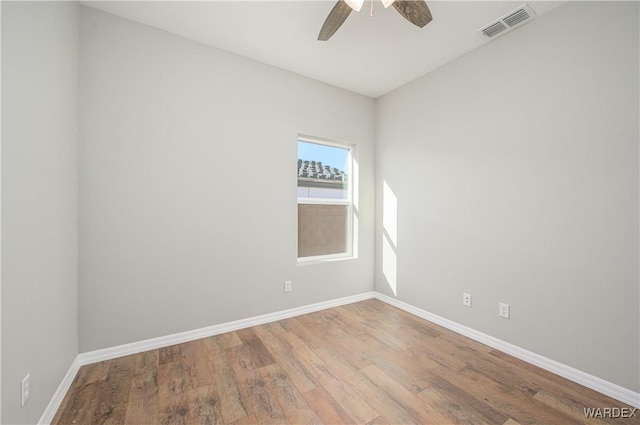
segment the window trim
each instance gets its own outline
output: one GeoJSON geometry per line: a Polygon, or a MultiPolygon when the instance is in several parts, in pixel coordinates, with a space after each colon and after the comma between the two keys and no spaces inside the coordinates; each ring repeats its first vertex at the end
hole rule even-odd
{"type": "MultiPolygon", "coordinates": [[[[302,257],[297,257],[298,247],[298,238],[296,238],[296,253],[297,265],[305,265],[353,259],[357,258],[356,251],[353,246],[358,242],[355,240],[357,232],[354,231],[354,193],[358,193],[354,190],[354,186],[358,181],[357,176],[353,176],[355,155],[357,146],[349,143],[342,143],[335,141],[322,138],[302,135],[298,135],[296,143],[301,142],[317,144],[347,150],[348,155],[347,160],[347,166],[345,171],[348,177],[347,191],[347,195],[346,199],[332,198],[320,198],[296,197],[296,206],[301,204],[306,205],[347,205],[346,245],[346,251],[341,253],[302,257]]],[[[297,186],[297,175],[296,177],[296,188],[297,186]]]]}

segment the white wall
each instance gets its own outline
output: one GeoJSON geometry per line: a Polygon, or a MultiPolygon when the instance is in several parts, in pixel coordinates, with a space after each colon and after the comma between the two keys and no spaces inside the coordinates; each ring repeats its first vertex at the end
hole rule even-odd
{"type": "MultiPolygon", "coordinates": [[[[498,39],[379,99],[377,114],[377,171],[378,205],[376,290],[392,295],[389,283],[395,265],[398,299],[638,392],[639,388],[639,249],[638,245],[639,157],[638,140],[639,11],[637,2],[573,2],[498,39]],[[397,245],[383,249],[383,185],[385,181],[397,199],[397,245]],[[498,302],[510,303],[512,316],[508,321],[497,316],[498,302]],[[473,295],[473,308],[462,307],[462,291],[473,295]]],[[[386,220],[394,217],[388,206],[386,220]]]]}
{"type": "Polygon", "coordinates": [[[81,7],[80,94],[80,285],[79,296],[80,352],[88,351],[364,292],[372,289],[373,276],[374,190],[374,100],[360,96],[90,8],[81,7]],[[298,133],[358,143],[361,181],[359,259],[310,266],[296,266],[296,174],[298,133]],[[283,293],[283,280],[293,280],[293,293],[283,293]]]}
{"type": "Polygon", "coordinates": [[[2,336],[2,424],[36,423],[78,352],[77,305],[77,185],[76,105],[78,78],[78,5],[73,3],[43,2],[2,2],[2,336]],[[27,373],[31,374],[31,398],[24,407],[20,408],[20,381],[27,373]]]}

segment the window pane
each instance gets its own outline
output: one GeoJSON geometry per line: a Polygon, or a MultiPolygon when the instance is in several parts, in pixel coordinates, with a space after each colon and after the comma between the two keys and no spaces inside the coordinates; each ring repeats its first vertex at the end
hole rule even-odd
{"type": "Polygon", "coordinates": [[[304,257],[337,254],[341,254],[347,252],[347,224],[349,205],[298,204],[298,257],[304,257]]]}
{"type": "Polygon", "coordinates": [[[307,198],[348,199],[348,181],[347,176],[349,153],[348,149],[306,142],[298,141],[298,198],[307,198]]]}

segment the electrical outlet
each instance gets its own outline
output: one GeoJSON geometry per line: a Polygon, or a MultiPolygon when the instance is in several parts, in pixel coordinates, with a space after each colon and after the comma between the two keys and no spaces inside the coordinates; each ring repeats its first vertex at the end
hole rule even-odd
{"type": "Polygon", "coordinates": [[[509,304],[501,303],[499,303],[499,316],[504,318],[509,319],[510,315],[510,308],[509,304]]]}
{"type": "Polygon", "coordinates": [[[292,282],[290,281],[285,281],[284,284],[284,292],[291,292],[292,290],[292,282]]]}
{"type": "Polygon", "coordinates": [[[471,295],[467,293],[463,293],[463,305],[469,307],[471,307],[472,303],[471,299],[471,295]]]}
{"type": "Polygon", "coordinates": [[[30,374],[27,374],[23,379],[21,382],[21,407],[23,407],[26,403],[30,396],[30,374]]]}

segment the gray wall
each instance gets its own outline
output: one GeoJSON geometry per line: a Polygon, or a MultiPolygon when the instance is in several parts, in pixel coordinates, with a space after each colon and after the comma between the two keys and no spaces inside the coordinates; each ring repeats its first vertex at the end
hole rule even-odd
{"type": "Polygon", "coordinates": [[[2,360],[2,423],[36,423],[78,352],[77,305],[77,185],[76,105],[78,78],[78,5],[73,3],[2,2],[2,360]],[[27,373],[31,374],[31,398],[24,407],[20,408],[20,381],[27,373]]]}
{"type": "Polygon", "coordinates": [[[374,267],[374,152],[374,104],[373,100],[92,9],[81,7],[80,92],[80,190],[79,335],[81,352],[127,343],[372,290],[374,267]],[[306,266],[296,266],[296,170],[298,133],[357,143],[359,147],[360,173],[359,259],[306,266]],[[293,280],[293,292],[284,294],[282,282],[293,280]]]}
{"type": "Polygon", "coordinates": [[[399,299],[631,389],[639,391],[638,185],[638,3],[572,3],[378,100],[372,100],[85,7],[73,3],[2,3],[2,423],[36,422],[78,351],[88,351],[367,291],[374,277],[374,135],[377,141],[377,178],[376,289],[392,295],[386,274],[393,272],[399,299]],[[296,266],[296,135],[300,133],[359,143],[360,180],[359,259],[308,266],[296,266]],[[27,372],[32,374],[32,398],[24,408],[19,407],[19,381],[27,372]],[[397,198],[397,214],[383,207],[385,182],[397,198]],[[77,189],[76,118],[80,133],[81,186],[77,189]],[[512,319],[497,318],[497,302],[511,303],[512,319]],[[461,307],[462,291],[473,294],[473,309],[461,307]],[[282,281],[293,280],[294,292],[283,294],[282,281]],[[383,238],[391,241],[383,257],[383,238]],[[78,36],[81,40],[78,73],[78,36]]]}
{"type": "Polygon", "coordinates": [[[386,250],[387,272],[391,276],[395,258],[398,299],[638,392],[640,388],[638,238],[639,165],[638,92],[639,58],[638,3],[573,2],[498,39],[379,99],[377,111],[377,158],[378,208],[376,290],[391,295],[392,291],[383,270],[386,250]],[[397,244],[383,248],[383,182],[387,183],[397,199],[397,244]],[[498,302],[511,304],[511,320],[498,318],[498,302]],[[463,290],[473,295],[473,308],[462,307],[463,290]]]}

